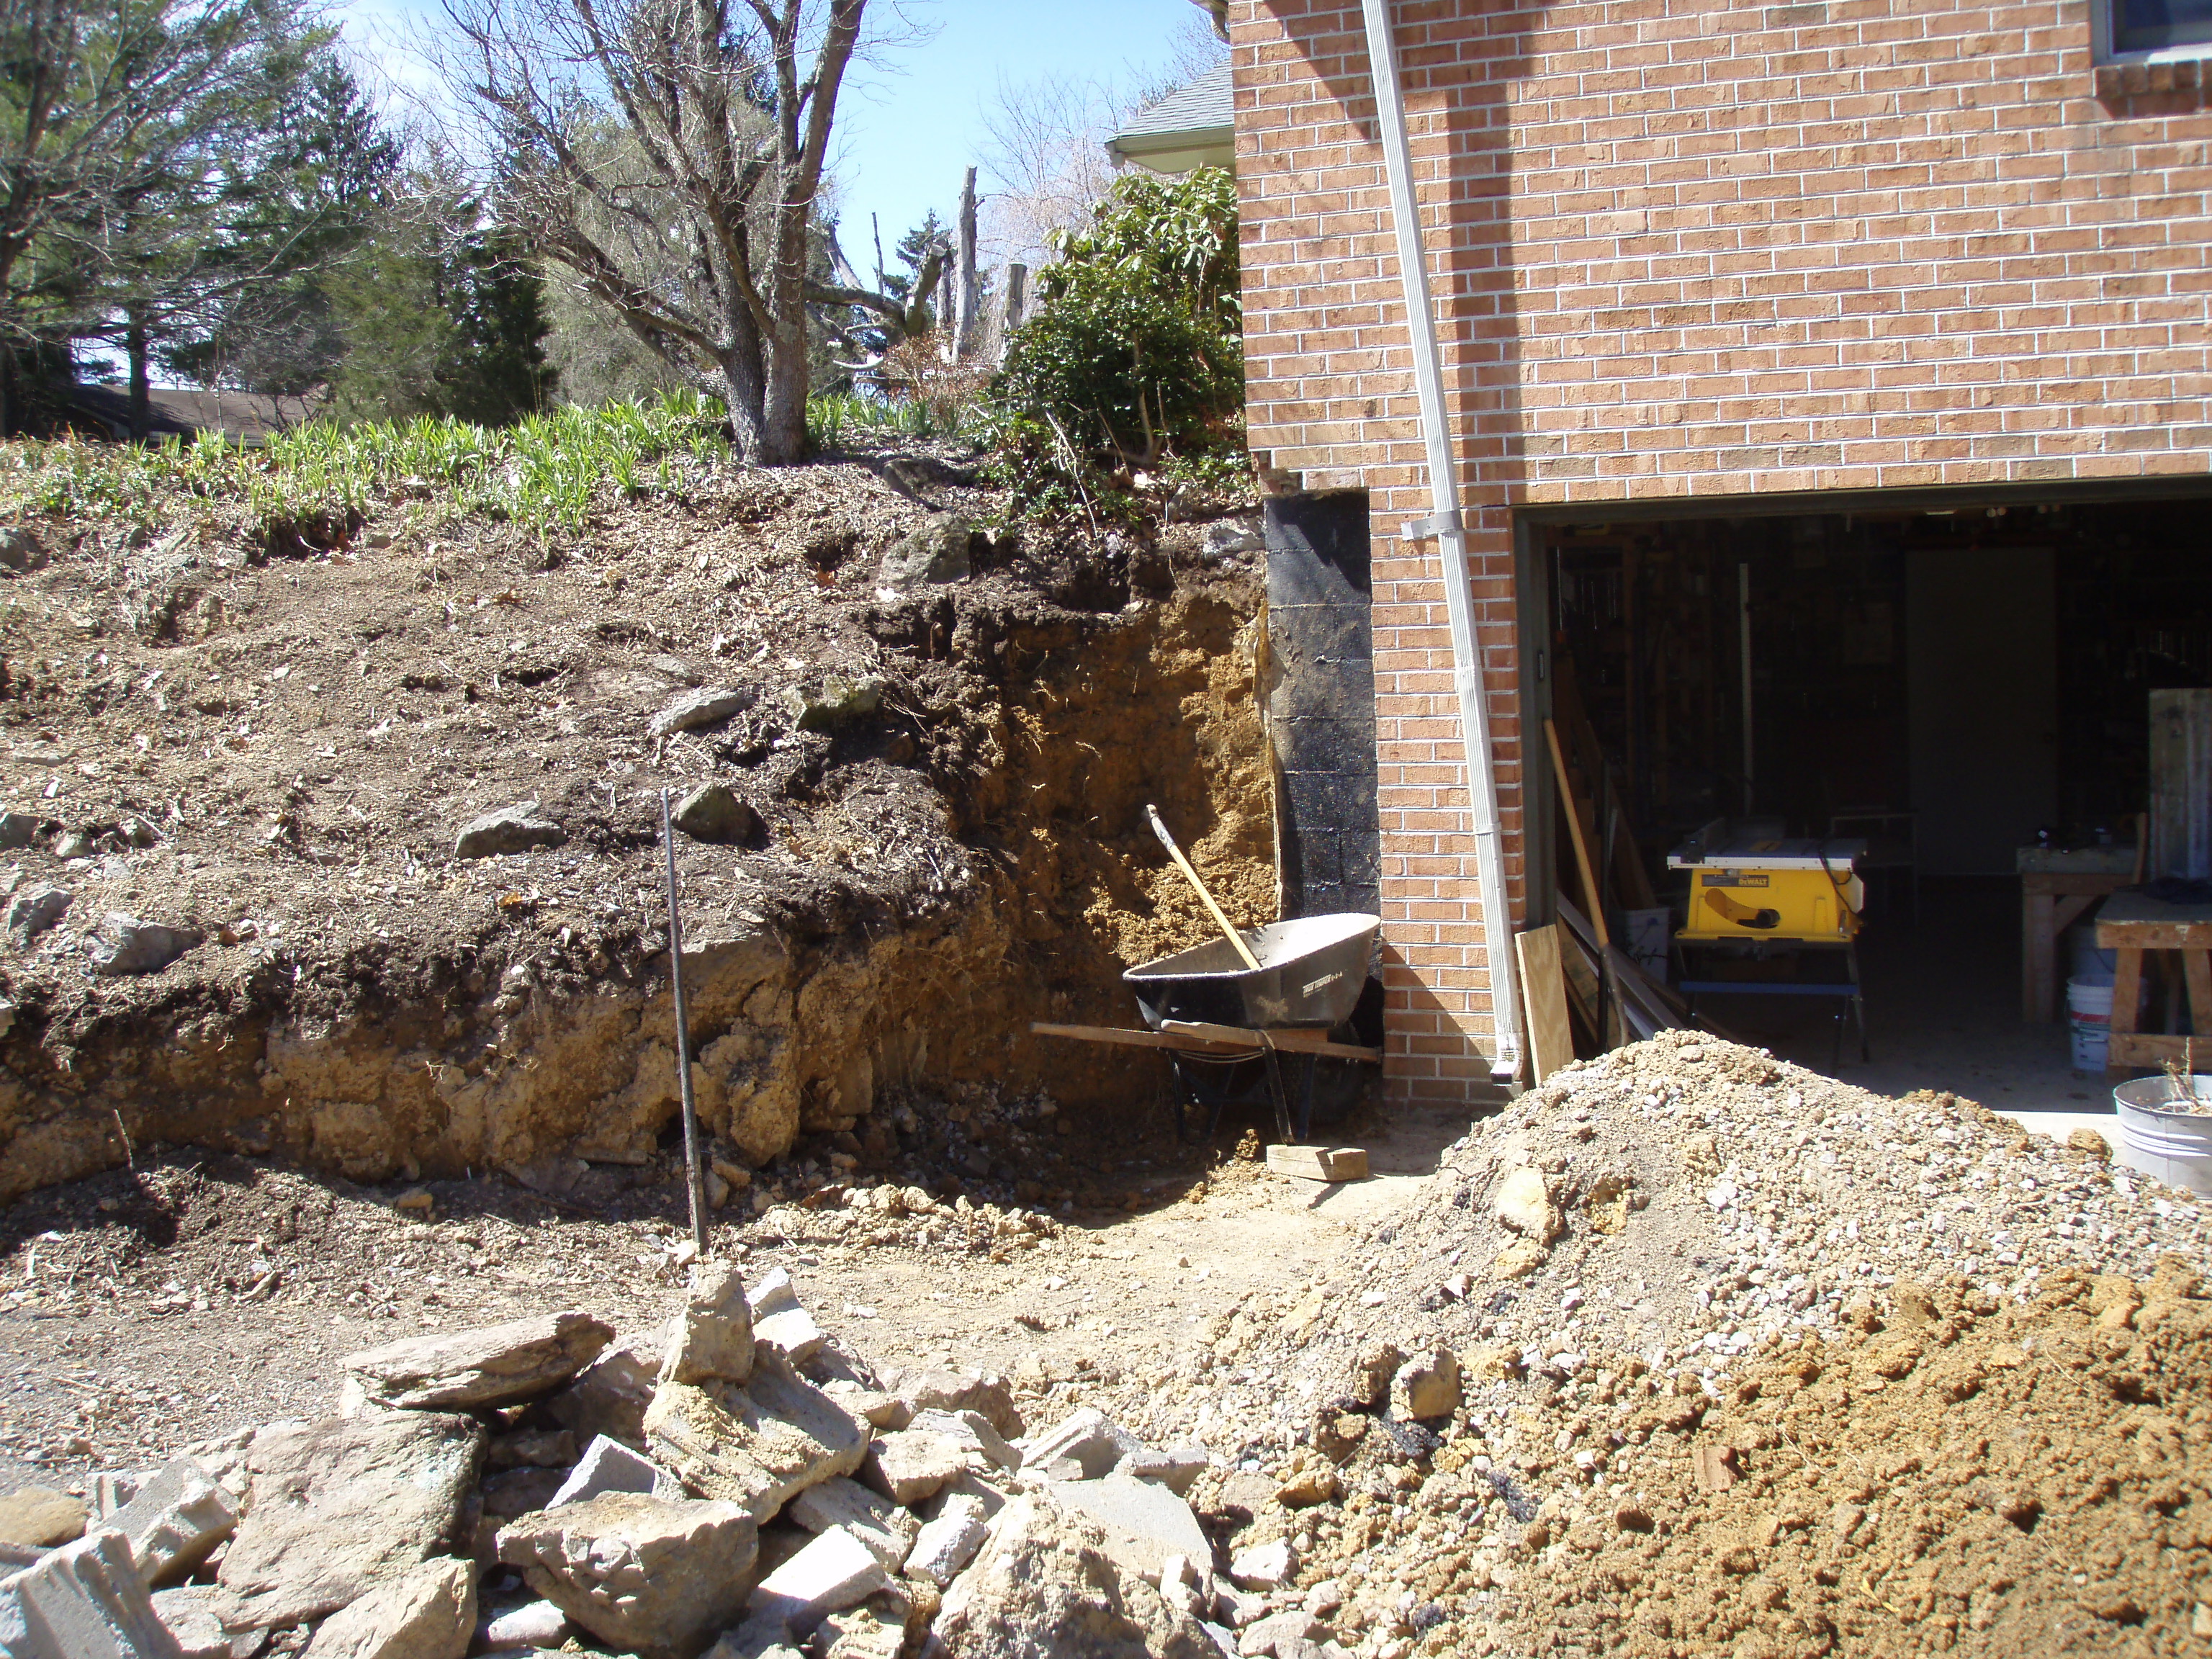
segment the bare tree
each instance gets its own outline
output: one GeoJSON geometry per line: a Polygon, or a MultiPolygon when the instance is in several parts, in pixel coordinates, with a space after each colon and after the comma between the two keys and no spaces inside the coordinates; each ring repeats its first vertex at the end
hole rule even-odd
{"type": "Polygon", "coordinates": [[[502,214],[586,293],[616,314],[684,381],[726,402],[741,455],[757,464],[793,460],[803,450],[808,374],[808,270],[817,247],[817,200],[839,90],[860,37],[862,0],[457,0],[443,1],[467,52],[466,82],[496,142],[502,214]]]}

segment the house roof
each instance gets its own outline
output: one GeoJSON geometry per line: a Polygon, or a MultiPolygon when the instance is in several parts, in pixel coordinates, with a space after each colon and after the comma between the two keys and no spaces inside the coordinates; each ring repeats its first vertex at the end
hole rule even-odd
{"type": "MultiPolygon", "coordinates": [[[[149,392],[149,434],[155,437],[217,431],[233,442],[252,444],[264,441],[271,433],[313,418],[319,400],[312,398],[276,397],[234,392],[205,392],[183,388],[152,387],[149,392]]],[[[52,388],[53,397],[80,416],[104,424],[117,439],[127,438],[130,429],[130,401],[125,389],[96,383],[84,383],[52,388]]]]}
{"type": "Polygon", "coordinates": [[[1117,161],[1135,164],[1162,173],[1185,173],[1201,165],[1234,166],[1233,88],[1231,66],[1226,60],[1190,83],[1170,94],[1134,117],[1107,142],[1106,149],[1117,161]]]}

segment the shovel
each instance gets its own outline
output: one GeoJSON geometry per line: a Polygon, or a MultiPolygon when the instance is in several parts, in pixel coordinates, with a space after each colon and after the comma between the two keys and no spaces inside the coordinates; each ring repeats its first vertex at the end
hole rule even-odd
{"type": "Polygon", "coordinates": [[[1223,933],[1226,936],[1248,969],[1257,972],[1261,965],[1237,929],[1231,923],[1174,839],[1154,805],[1147,805],[1146,811],[1152,829],[1181,872],[1197,893],[1223,933]]]}

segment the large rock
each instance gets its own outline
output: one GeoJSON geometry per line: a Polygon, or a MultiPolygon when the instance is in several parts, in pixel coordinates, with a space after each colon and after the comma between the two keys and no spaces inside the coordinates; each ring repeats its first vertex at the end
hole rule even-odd
{"type": "Polygon", "coordinates": [[[908,1511],[850,1479],[840,1476],[822,1482],[799,1494],[786,1509],[786,1518],[817,1534],[840,1528],[866,1547],[890,1571],[898,1571],[906,1561],[918,1530],[918,1522],[908,1511]]]}
{"type": "Polygon", "coordinates": [[[949,1584],[975,1556],[989,1532],[986,1522],[970,1506],[945,1511],[921,1529],[904,1569],[911,1576],[927,1579],[941,1587],[949,1584]]]}
{"type": "Polygon", "coordinates": [[[1145,1454],[1149,1449],[1095,1407],[1079,1407],[1054,1428],[1036,1437],[1022,1451],[1022,1468],[1041,1470],[1064,1461],[1079,1467],[1084,1480],[1100,1479],[1127,1458],[1145,1454]]]}
{"type": "Polygon", "coordinates": [[[88,1516],[86,1504],[76,1497],[49,1488],[32,1486],[0,1497],[0,1541],[44,1549],[71,1542],[83,1534],[88,1516]]]}
{"type": "Polygon", "coordinates": [[[414,1338],[347,1356],[343,1364],[359,1378],[368,1398],[377,1404],[411,1409],[485,1409],[520,1403],[546,1392],[578,1373],[599,1354],[614,1334],[611,1326],[581,1312],[564,1311],[446,1334],[414,1338]]]}
{"type": "MultiPolygon", "coordinates": [[[[153,1609],[175,1640],[185,1659],[234,1659],[231,1636],[222,1623],[222,1613],[229,1605],[227,1593],[214,1586],[185,1585],[155,1591],[152,1599],[153,1609]]],[[[258,1634],[246,1638],[249,1644],[258,1641],[258,1634]]]]}
{"type": "Polygon", "coordinates": [[[991,1525],[990,1534],[975,1561],[948,1589],[933,1628],[949,1649],[966,1659],[1219,1659],[1218,1650],[1196,1620],[1164,1601],[1157,1589],[1116,1567],[1097,1528],[1042,1497],[1028,1496],[1009,1502],[991,1525]]]}
{"type": "Polygon", "coordinates": [[[794,1365],[803,1364],[819,1352],[826,1339],[814,1320],[804,1308],[792,1305],[759,1317],[751,1328],[757,1344],[780,1354],[794,1365]]]}
{"type": "Polygon", "coordinates": [[[881,705],[884,683],[876,675],[849,676],[832,673],[813,686],[793,686],[786,690],[783,701],[796,726],[801,730],[828,731],[848,721],[875,713],[881,705]]]}
{"type": "Polygon", "coordinates": [[[0,1653],[10,1659],[182,1659],[180,1646],[155,1612],[149,1592],[133,1565],[127,1540],[119,1532],[104,1529],[57,1549],[31,1567],[0,1581],[0,1653]]]}
{"type": "Polygon", "coordinates": [[[981,1474],[995,1468],[1010,1471],[1022,1466],[1022,1455],[1000,1436],[987,1418],[976,1412],[951,1413],[933,1409],[918,1412],[910,1420],[908,1430],[942,1434],[959,1446],[969,1468],[981,1474]]]}
{"type": "Polygon", "coordinates": [[[661,1361],[662,1333],[657,1331],[619,1337],[568,1385],[550,1397],[545,1407],[554,1419],[581,1437],[605,1436],[637,1449],[644,1447],[643,1417],[652,1400],[661,1361]]]}
{"type": "Polygon", "coordinates": [[[477,1615],[477,1571],[472,1562],[446,1556],[429,1561],[359,1597],[322,1625],[306,1650],[306,1659],[465,1659],[474,1632],[477,1615]]]}
{"type": "Polygon", "coordinates": [[[742,1383],[752,1374],[755,1341],[744,1283],[736,1267],[723,1263],[702,1263],[691,1269],[687,1304],[670,1322],[660,1376],[664,1382],[698,1383],[718,1381],[742,1383]]]}
{"type": "Polygon", "coordinates": [[[694,840],[712,844],[735,845],[750,840],[758,832],[760,819],[752,807],[739,799],[726,785],[716,783],[699,786],[684,795],[673,811],[673,825],[694,840]]]}
{"type": "Polygon", "coordinates": [[[250,1479],[246,1514],[222,1560],[217,1581],[237,1598],[236,1627],[271,1628],[292,1625],[333,1613],[372,1589],[468,1541],[459,1536],[465,1499],[476,1481],[483,1457],[484,1431],[468,1417],[423,1412],[398,1412],[266,1429],[254,1437],[245,1459],[250,1479]]]}
{"type": "Polygon", "coordinates": [[[1543,1172],[1534,1166],[1525,1165],[1510,1172],[1499,1186],[1495,1202],[1496,1212],[1501,1223],[1539,1244],[1548,1244],[1563,1231],[1564,1219],[1551,1198],[1543,1172]]]}
{"type": "Polygon", "coordinates": [[[839,1527],[823,1532],[759,1583],[750,1597],[746,1625],[757,1632],[765,1626],[786,1638],[804,1639],[830,1613],[857,1605],[890,1585],[890,1577],[879,1559],[862,1543],[839,1527]]]}
{"type": "Polygon", "coordinates": [[[5,916],[6,930],[20,944],[24,944],[57,925],[70,906],[73,897],[70,890],[50,884],[39,884],[18,893],[10,899],[5,916]]]}
{"type": "Polygon", "coordinates": [[[137,1569],[150,1586],[163,1586],[185,1577],[234,1532],[239,1516],[229,1493],[209,1477],[205,1470],[191,1458],[178,1458],[163,1466],[107,1522],[128,1537],[137,1569]]]}
{"type": "Polygon", "coordinates": [[[704,687],[678,695],[650,719],[647,732],[655,737],[717,725],[754,705],[757,693],[750,688],[704,687]]]}
{"type": "Polygon", "coordinates": [[[772,1353],[757,1353],[754,1376],[744,1391],[725,1383],[662,1383],[645,1416],[644,1429],[649,1448],[660,1462],[693,1490],[739,1504],[763,1522],[806,1487],[857,1469],[867,1449],[868,1429],[772,1353]]]}
{"type": "Polygon", "coordinates": [[[878,586],[902,593],[923,586],[952,582],[964,579],[972,573],[969,550],[974,528],[965,518],[954,513],[939,513],[925,519],[913,532],[885,550],[878,570],[878,586]]]}
{"type": "Polygon", "coordinates": [[[947,1435],[912,1427],[883,1435],[869,1448],[866,1462],[867,1482],[901,1505],[915,1505],[932,1496],[967,1467],[960,1444],[947,1435]]]}
{"type": "Polygon", "coordinates": [[[1187,1502],[1164,1486],[1115,1472],[1096,1480],[1046,1483],[1049,1493],[1062,1508],[1084,1516],[1099,1529],[1107,1550],[1125,1574],[1133,1574],[1157,1586],[1164,1563],[1171,1555],[1194,1559],[1210,1559],[1211,1545],[1187,1502]]]}
{"type": "Polygon", "coordinates": [[[686,1496],[678,1480],[647,1458],[605,1436],[595,1437],[583,1456],[563,1478],[543,1508],[551,1509],[614,1492],[632,1492],[673,1501],[686,1496]]]}
{"type": "Polygon", "coordinates": [[[561,1607],[569,1619],[615,1648],[690,1659],[739,1617],[758,1546],[755,1519],[737,1504],[717,1501],[666,1502],[637,1494],[610,1494],[518,1519],[498,1534],[499,1560],[520,1570],[533,1591],[561,1607]]]}
{"type": "Polygon", "coordinates": [[[457,836],[454,858],[463,860],[524,853],[538,848],[556,847],[565,842],[568,834],[559,823],[538,817],[539,803],[532,799],[479,816],[465,825],[457,836]]]}
{"type": "Polygon", "coordinates": [[[202,942],[205,935],[197,930],[148,922],[122,912],[107,912],[99,937],[88,943],[89,967],[94,975],[118,976],[159,972],[202,942]]]}
{"type": "Polygon", "coordinates": [[[1004,1376],[942,1370],[927,1370],[900,1378],[896,1393],[913,1411],[939,1410],[956,1413],[972,1411],[982,1414],[1000,1436],[1012,1439],[1024,1433],[1024,1422],[1014,1402],[1011,1385],[1004,1376]]]}
{"type": "Polygon", "coordinates": [[[1449,1416],[1464,1403],[1458,1358],[1447,1348],[1437,1347],[1408,1359],[1395,1375],[1392,1388],[1392,1408],[1400,1418],[1425,1419],[1449,1416]]]}

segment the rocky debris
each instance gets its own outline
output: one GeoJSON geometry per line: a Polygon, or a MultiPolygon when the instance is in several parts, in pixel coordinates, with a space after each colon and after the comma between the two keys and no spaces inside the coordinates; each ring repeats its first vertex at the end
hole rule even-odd
{"type": "Polygon", "coordinates": [[[568,1616],[558,1604],[542,1599],[525,1603],[484,1621],[479,1632],[478,1644],[489,1651],[514,1648],[561,1649],[572,1632],[568,1616]]]}
{"type": "Polygon", "coordinates": [[[216,1580],[238,1600],[234,1627],[275,1629],[334,1612],[381,1582],[399,1577],[448,1547],[459,1531],[464,1501],[479,1473],[484,1437],[480,1425],[463,1416],[408,1410],[264,1429],[252,1440],[245,1460],[251,1480],[245,1517],[223,1554],[216,1580]]]}
{"type": "Polygon", "coordinates": [[[882,1434],[867,1449],[865,1479],[877,1490],[900,1505],[912,1506],[933,1496],[967,1466],[959,1443],[949,1436],[923,1429],[910,1428],[882,1434]]]}
{"type": "Polygon", "coordinates": [[[888,1500],[855,1481],[841,1475],[819,1483],[799,1493],[785,1510],[786,1517],[817,1534],[839,1528],[866,1547],[889,1571],[898,1571],[907,1562],[921,1525],[908,1510],[888,1500]]]}
{"type": "Polygon", "coordinates": [[[1290,1581],[1297,1568],[1297,1554],[1291,1542],[1277,1540],[1255,1545],[1239,1553],[1231,1561],[1228,1576],[1241,1589],[1254,1591],[1275,1590],[1290,1581]]]}
{"type": "Polygon", "coordinates": [[[882,703],[884,681],[873,675],[850,676],[831,673],[815,684],[788,688],[784,696],[785,708],[800,731],[826,732],[847,722],[875,713],[882,703]]]}
{"type": "Polygon", "coordinates": [[[942,1588],[949,1583],[972,1559],[987,1536],[988,1528],[979,1505],[970,1501],[946,1509],[921,1527],[902,1566],[909,1575],[927,1579],[942,1588]]]}
{"type": "Polygon", "coordinates": [[[88,1516],[86,1504],[77,1497],[44,1487],[28,1486],[0,1497],[0,1541],[42,1550],[70,1542],[83,1534],[88,1516]]]}
{"type": "Polygon", "coordinates": [[[11,851],[21,850],[32,845],[40,828],[40,821],[33,815],[9,811],[0,811],[0,850],[11,851]]]}
{"type": "Polygon", "coordinates": [[[567,841],[567,831],[557,823],[538,817],[539,802],[532,799],[479,816],[463,826],[455,841],[454,857],[459,860],[526,853],[535,848],[559,847],[567,841]]]}
{"type": "Polygon", "coordinates": [[[1511,1171],[1499,1185],[1494,1204],[1498,1220],[1538,1245],[1547,1245],[1559,1234],[1564,1225],[1560,1213],[1552,1200],[1544,1172],[1538,1168],[1524,1166],[1511,1171]]]}
{"type": "Polygon", "coordinates": [[[58,923],[71,904],[74,895],[64,888],[42,884],[25,890],[11,896],[5,917],[6,930],[19,945],[25,945],[58,923]]]}
{"type": "Polygon", "coordinates": [[[693,839],[708,844],[739,845],[755,839],[760,830],[758,813],[725,784],[711,783],[691,789],[676,805],[672,817],[674,826],[693,839]]]}
{"type": "Polygon", "coordinates": [[[641,1493],[671,1502],[685,1495],[679,1481],[648,1459],[604,1435],[593,1438],[585,1454],[567,1474],[542,1507],[550,1509],[614,1492],[641,1493]]]}
{"type": "Polygon", "coordinates": [[[909,1413],[934,1410],[953,1413],[976,1412],[985,1418],[1000,1435],[1012,1439],[1024,1433],[1024,1421],[1017,1407],[1011,1385],[1005,1376],[932,1370],[900,1379],[896,1395],[907,1405],[909,1413]]]}
{"type": "Polygon", "coordinates": [[[976,1559],[945,1590],[934,1632],[960,1659],[1030,1659],[1047,1653],[1057,1659],[1218,1659],[1219,1649],[1197,1619],[1166,1602],[1153,1587],[1117,1568],[1097,1528],[1041,1495],[1027,1495],[1010,1501],[997,1516],[976,1559]]]}
{"type": "Polygon", "coordinates": [[[777,1353],[794,1365],[803,1365],[817,1355],[823,1346],[825,1336],[811,1315],[803,1308],[795,1307],[767,1315],[751,1328],[757,1343],[777,1353]]]}
{"type": "Polygon", "coordinates": [[[119,1532],[103,1528],[51,1552],[36,1565],[0,1581],[0,1651],[11,1659],[180,1659],[180,1647],[156,1613],[149,1592],[133,1564],[128,1541],[119,1532]]]}
{"type": "Polygon", "coordinates": [[[676,732],[699,730],[718,725],[753,706],[758,695],[752,688],[702,687],[677,696],[655,714],[648,722],[648,734],[657,738],[676,732]]]}
{"type": "Polygon", "coordinates": [[[571,1382],[545,1401],[546,1412],[580,1437],[607,1437],[636,1449],[644,1447],[643,1416],[651,1401],[661,1361],[659,1332],[618,1337],[571,1382]]]}
{"type": "Polygon", "coordinates": [[[952,1413],[924,1409],[909,1419],[908,1430],[942,1435],[958,1447],[967,1468],[985,1473],[994,1468],[1008,1471],[1021,1467],[1022,1455],[1000,1435],[987,1418],[975,1412],[952,1413]]]}
{"type": "Polygon", "coordinates": [[[970,521],[958,514],[941,513],[928,516],[913,532],[890,545],[883,555],[878,571],[878,586],[896,595],[910,592],[918,587],[965,580],[971,573],[969,549],[974,532],[970,521]]]}
{"type": "Polygon", "coordinates": [[[750,1598],[745,1622],[728,1644],[739,1650],[775,1642],[805,1640],[829,1613],[857,1605],[890,1585],[883,1563],[863,1543],[839,1527],[824,1531],[759,1582],[750,1598]]]}
{"type": "Polygon", "coordinates": [[[464,1659],[476,1626],[477,1599],[477,1571],[472,1562],[446,1556],[432,1559],[369,1590],[321,1624],[306,1650],[306,1659],[464,1659]]]}
{"type": "Polygon", "coordinates": [[[1399,1417],[1415,1420],[1446,1418],[1459,1410],[1463,1401],[1460,1364],[1449,1349],[1438,1346],[1410,1359],[1395,1373],[1391,1388],[1391,1406],[1399,1417]]]}
{"type": "Polygon", "coordinates": [[[743,1390],[727,1383],[661,1383],[643,1421],[647,1443],[661,1462],[690,1488],[740,1504],[764,1522],[806,1486],[857,1468],[867,1449],[868,1430],[776,1356],[757,1352],[754,1376],[743,1390]]]}
{"type": "Polygon", "coordinates": [[[1167,1558],[1211,1559],[1211,1545],[1188,1503],[1162,1486],[1116,1472],[1096,1480],[1047,1482],[1047,1491],[1062,1509],[1082,1515],[1097,1528],[1106,1550],[1125,1576],[1133,1575],[1157,1586],[1167,1558]]]}
{"type": "Polygon", "coordinates": [[[742,1384],[750,1375],[755,1363],[755,1337],[744,1285],[736,1267],[719,1263],[697,1263],[691,1268],[688,1304],[671,1322],[664,1347],[660,1379],[690,1384],[717,1380],[742,1384]]]}
{"type": "Polygon", "coordinates": [[[44,568],[47,562],[47,553],[36,532],[21,526],[0,526],[0,568],[16,575],[30,574],[44,568]]]}
{"type": "Polygon", "coordinates": [[[185,1456],[167,1463],[123,1506],[104,1522],[127,1537],[137,1570],[150,1586],[161,1587],[186,1577],[234,1533],[239,1515],[229,1493],[214,1481],[195,1460],[185,1456]]]}
{"type": "Polygon", "coordinates": [[[526,1430],[496,1437],[488,1443],[487,1467],[495,1470],[528,1467],[568,1469],[578,1462],[576,1440],[573,1431],[564,1429],[556,1431],[526,1430]]]}
{"type": "Polygon", "coordinates": [[[485,1409],[520,1403],[556,1388],[589,1364],[614,1335],[611,1327],[587,1315],[572,1311],[531,1317],[456,1333],[410,1339],[347,1356],[343,1364],[360,1382],[368,1399],[378,1405],[418,1410],[485,1409]]]}
{"type": "Polygon", "coordinates": [[[1023,1444],[1020,1467],[1062,1480],[1091,1480],[1114,1472],[1166,1485],[1179,1496],[1184,1494],[1208,1462],[1204,1446],[1190,1444],[1159,1452],[1110,1420],[1097,1407],[1081,1407],[1051,1431],[1023,1444]]]}
{"type": "Polygon", "coordinates": [[[145,921],[121,911],[106,913],[98,934],[86,942],[90,970],[95,975],[116,976],[159,972],[203,942],[205,936],[199,930],[145,921]]]}
{"type": "MultiPolygon", "coordinates": [[[[235,1659],[232,1638],[222,1620],[221,1611],[228,1601],[223,1593],[208,1585],[185,1585],[154,1591],[152,1598],[154,1611],[176,1642],[184,1659],[235,1659]]],[[[258,1646],[258,1635],[247,1636],[245,1645],[258,1646]]]]}
{"type": "Polygon", "coordinates": [[[640,1494],[611,1493],[518,1519],[499,1531],[499,1560],[520,1570],[533,1591],[559,1607],[571,1620],[612,1645],[641,1652],[691,1659],[736,1620],[745,1603],[745,1586],[758,1549],[754,1518],[735,1504],[717,1501],[668,1502],[640,1494]]]}

